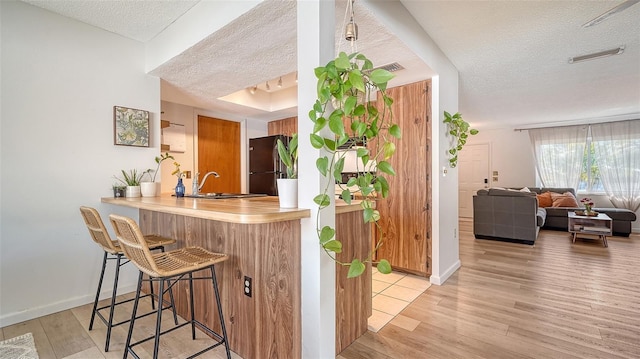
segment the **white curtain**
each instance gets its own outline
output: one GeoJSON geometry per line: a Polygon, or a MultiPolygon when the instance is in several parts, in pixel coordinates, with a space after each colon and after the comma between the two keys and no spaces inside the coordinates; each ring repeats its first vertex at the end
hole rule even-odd
{"type": "Polygon", "coordinates": [[[615,207],[629,209],[635,212],[640,208],[640,120],[625,121],[596,124],[591,125],[591,132],[595,155],[603,186],[609,198],[615,207]]]}
{"type": "Polygon", "coordinates": [[[587,138],[588,128],[584,125],[578,126],[571,126],[548,128],[532,129],[528,130],[534,152],[534,156],[539,177],[544,187],[568,187],[577,188],[579,183],[585,148],[587,138]]]}

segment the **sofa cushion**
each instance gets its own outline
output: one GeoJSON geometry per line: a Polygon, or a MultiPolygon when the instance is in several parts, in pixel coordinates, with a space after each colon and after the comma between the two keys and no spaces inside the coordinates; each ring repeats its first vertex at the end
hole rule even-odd
{"type": "Polygon", "coordinates": [[[529,192],[523,192],[519,190],[500,189],[494,188],[490,188],[488,192],[488,195],[493,196],[503,196],[524,197],[532,197],[536,195],[535,193],[529,192]]]}
{"type": "Polygon", "coordinates": [[[547,213],[545,209],[546,208],[538,208],[537,215],[537,223],[536,223],[538,227],[543,227],[545,222],[547,213]]]}
{"type": "Polygon", "coordinates": [[[552,207],[579,207],[577,200],[574,195],[570,192],[566,192],[559,194],[554,192],[550,192],[552,198],[553,204],[552,202],[552,207]]]}
{"type": "Polygon", "coordinates": [[[540,189],[540,193],[549,192],[555,193],[559,193],[563,194],[567,192],[570,192],[575,198],[576,194],[576,193],[574,188],[558,188],[548,187],[544,187],[540,189]]]}
{"type": "Polygon", "coordinates": [[[636,214],[630,210],[626,209],[616,208],[594,208],[594,211],[607,214],[613,220],[631,221],[632,222],[636,220],[636,214]]]}
{"type": "Polygon", "coordinates": [[[538,206],[543,208],[547,207],[551,207],[553,204],[553,200],[550,192],[545,192],[541,194],[537,194],[538,206]]]}

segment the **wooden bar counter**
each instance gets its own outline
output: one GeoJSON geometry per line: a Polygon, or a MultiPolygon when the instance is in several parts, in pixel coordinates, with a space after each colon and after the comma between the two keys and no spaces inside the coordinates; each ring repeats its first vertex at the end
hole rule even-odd
{"type": "MultiPolygon", "coordinates": [[[[220,199],[177,198],[165,195],[160,197],[122,198],[102,198],[103,203],[139,209],[139,223],[143,233],[153,233],[178,239],[177,247],[197,245],[212,251],[229,254],[229,260],[216,267],[231,350],[245,358],[301,358],[301,240],[300,219],[310,217],[309,209],[280,209],[277,197],[220,199]],[[251,297],[244,294],[245,276],[251,279],[251,297]]],[[[370,266],[364,275],[356,279],[346,279],[346,269],[336,266],[336,352],[340,352],[367,330],[367,319],[371,314],[371,271],[370,266]]],[[[370,226],[363,223],[361,209],[358,204],[347,205],[339,200],[336,209],[336,229],[339,237],[351,252],[341,254],[345,256],[370,249],[370,226]],[[346,245],[355,240],[359,246],[346,245]]],[[[196,298],[195,316],[215,330],[220,330],[211,287],[207,281],[195,281],[194,288],[196,298]]],[[[184,280],[173,287],[178,315],[189,318],[188,297],[188,283],[184,280]]]]}

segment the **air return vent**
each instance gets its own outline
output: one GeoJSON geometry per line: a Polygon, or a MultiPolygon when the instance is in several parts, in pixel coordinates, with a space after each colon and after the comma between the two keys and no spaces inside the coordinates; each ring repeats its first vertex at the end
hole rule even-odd
{"type": "Polygon", "coordinates": [[[389,64],[375,68],[376,69],[383,69],[388,71],[391,72],[399,71],[404,69],[405,68],[398,63],[396,62],[393,63],[389,64]]]}

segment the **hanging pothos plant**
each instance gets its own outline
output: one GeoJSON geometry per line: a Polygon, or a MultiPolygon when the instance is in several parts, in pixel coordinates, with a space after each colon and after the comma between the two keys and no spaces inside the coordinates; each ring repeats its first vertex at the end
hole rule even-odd
{"type": "Polygon", "coordinates": [[[467,140],[470,135],[475,135],[480,131],[470,128],[470,125],[463,119],[461,114],[458,112],[453,115],[444,110],[444,118],[443,123],[447,124],[447,132],[451,137],[451,147],[448,152],[449,156],[449,161],[450,167],[455,168],[457,165],[459,151],[461,151],[467,140]]]}
{"type": "MultiPolygon", "coordinates": [[[[389,137],[401,138],[400,126],[392,122],[391,106],[394,100],[386,95],[387,82],[395,76],[384,69],[373,69],[373,64],[365,55],[357,53],[348,55],[342,51],[337,58],[329,62],[326,66],[314,69],[317,80],[317,99],[308,117],[315,123],[310,139],[312,146],[317,149],[325,148],[329,155],[319,158],[316,163],[317,170],[325,177],[332,176],[335,181],[330,181],[322,193],[313,198],[320,210],[330,205],[330,197],[335,195],[335,183],[341,183],[341,174],[344,167],[346,151],[335,151],[349,142],[348,150],[357,151],[357,177],[350,178],[345,187],[341,185],[343,200],[350,205],[354,194],[362,198],[363,220],[367,223],[373,223],[378,227],[380,235],[376,245],[366,258],[355,258],[350,262],[342,262],[336,259],[335,253],[342,253],[342,243],[335,238],[335,229],[328,226],[318,229],[319,242],[330,257],[340,265],[349,266],[348,277],[356,277],[365,272],[367,262],[373,262],[373,256],[382,243],[384,234],[378,223],[380,215],[374,204],[378,195],[385,199],[389,193],[389,185],[386,179],[378,174],[395,175],[395,171],[388,160],[395,152],[396,147],[389,137]],[[376,91],[379,91],[383,103],[376,106],[376,91]],[[356,143],[369,143],[368,148],[358,146],[354,148],[356,143]],[[320,133],[327,126],[330,132],[327,136],[320,133]]],[[[383,273],[391,273],[391,266],[387,260],[382,259],[377,262],[377,269],[383,273]]]]}

